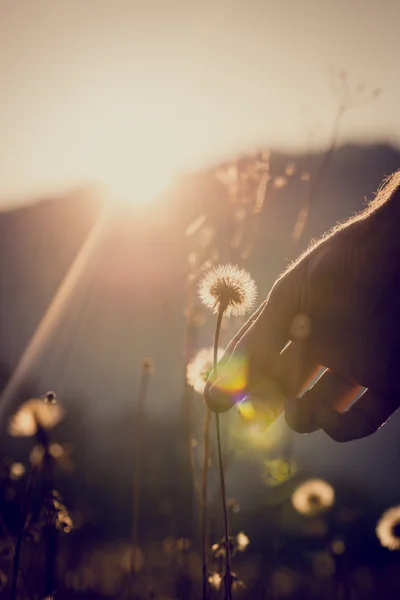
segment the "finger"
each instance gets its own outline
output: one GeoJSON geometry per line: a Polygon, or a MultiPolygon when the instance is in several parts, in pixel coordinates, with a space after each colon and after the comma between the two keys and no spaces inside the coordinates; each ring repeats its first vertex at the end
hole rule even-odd
{"type": "Polygon", "coordinates": [[[273,369],[281,351],[288,341],[291,321],[291,309],[287,285],[282,284],[280,279],[272,290],[266,302],[262,304],[257,312],[235,337],[229,346],[229,350],[226,354],[227,360],[222,363],[222,373],[215,382],[211,375],[208,382],[212,384],[205,387],[204,400],[209,408],[217,412],[225,412],[252,390],[262,384],[262,378],[268,377],[268,370],[273,369]],[[239,370],[244,370],[240,390],[229,381],[232,373],[239,370]],[[236,394],[235,398],[232,392],[233,387],[236,394]],[[234,364],[234,368],[230,369],[230,364],[234,364]]]}
{"type": "MultiPolygon", "coordinates": [[[[264,300],[256,311],[254,312],[229,343],[225,349],[223,354],[218,363],[219,372],[221,372],[230,360],[235,347],[241,338],[243,336],[256,320],[264,308],[268,300],[264,300]]],[[[234,404],[232,397],[229,393],[226,398],[219,397],[218,399],[220,404],[219,409],[221,410],[217,410],[218,406],[214,400],[210,397],[209,393],[210,389],[214,382],[214,374],[212,370],[204,387],[203,397],[206,404],[210,409],[216,412],[224,412],[230,409],[234,404]]]]}
{"type": "Polygon", "coordinates": [[[333,439],[338,442],[346,442],[366,437],[377,431],[399,407],[400,403],[400,395],[397,393],[390,397],[382,397],[375,394],[370,390],[366,390],[362,396],[352,405],[348,411],[341,413],[337,412],[331,408],[322,406],[318,408],[317,417],[319,423],[324,431],[333,439]]]}
{"type": "Polygon", "coordinates": [[[282,391],[287,398],[299,398],[310,386],[317,376],[320,371],[324,368],[316,362],[314,357],[307,342],[293,341],[281,353],[277,363],[275,379],[279,385],[282,391]]]}
{"type": "Polygon", "coordinates": [[[328,411],[330,416],[340,414],[337,411],[343,410],[354,400],[361,389],[359,385],[349,382],[338,375],[327,369],[310,389],[304,393],[303,397],[290,400],[286,403],[285,410],[285,416],[287,424],[294,430],[299,433],[310,433],[323,427],[319,420],[322,414],[326,416],[328,411]]]}
{"type": "Polygon", "coordinates": [[[293,289],[293,282],[288,278],[283,278],[275,284],[263,309],[256,319],[241,338],[235,347],[235,351],[245,355],[248,363],[248,388],[252,389],[262,383],[262,379],[270,377],[275,378],[279,359],[282,352],[290,340],[290,331],[293,317],[296,313],[296,296],[293,289]]]}
{"type": "Polygon", "coordinates": [[[240,340],[246,333],[256,320],[264,309],[266,305],[268,300],[264,300],[259,307],[250,317],[246,322],[235,335],[226,347],[222,356],[218,364],[222,366],[228,361],[233,352],[235,347],[240,340]]]}

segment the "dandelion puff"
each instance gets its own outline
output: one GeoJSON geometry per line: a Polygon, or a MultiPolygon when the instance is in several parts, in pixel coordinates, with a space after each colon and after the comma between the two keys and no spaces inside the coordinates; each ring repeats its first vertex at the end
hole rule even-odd
{"type": "Polygon", "coordinates": [[[244,270],[230,264],[217,266],[204,275],[199,284],[199,296],[203,303],[216,314],[222,309],[225,317],[245,315],[254,305],[256,300],[257,292],[256,284],[248,273],[244,270]]]}
{"type": "MultiPolygon", "coordinates": [[[[201,349],[187,366],[187,380],[189,385],[193,387],[195,391],[201,394],[203,393],[204,388],[209,376],[213,369],[213,357],[214,351],[213,347],[201,349]]],[[[222,358],[224,351],[222,348],[218,348],[218,361],[222,358]]]]}
{"type": "Polygon", "coordinates": [[[46,398],[32,398],[21,405],[18,410],[9,422],[8,431],[11,436],[32,436],[36,434],[39,426],[45,429],[50,429],[57,425],[63,418],[64,412],[60,404],[53,398],[50,400],[46,398]]]}
{"type": "Polygon", "coordinates": [[[319,479],[311,479],[301,484],[294,492],[291,499],[292,504],[299,513],[307,515],[314,515],[325,511],[333,505],[335,497],[334,490],[331,485],[324,481],[319,479]]]}
{"type": "Polygon", "coordinates": [[[396,506],[385,511],[379,520],[376,527],[376,534],[382,546],[383,546],[391,550],[400,550],[400,506],[396,506]]]}

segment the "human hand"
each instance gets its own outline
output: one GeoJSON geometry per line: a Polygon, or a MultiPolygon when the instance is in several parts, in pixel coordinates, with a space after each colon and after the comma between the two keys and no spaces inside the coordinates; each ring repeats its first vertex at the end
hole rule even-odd
{"type": "MultiPolygon", "coordinates": [[[[227,365],[234,357],[245,356],[247,363],[247,386],[243,393],[261,395],[264,381],[273,381],[286,398],[285,415],[288,425],[297,432],[304,433],[322,429],[336,441],[348,441],[367,436],[376,431],[400,405],[400,317],[400,236],[381,236],[392,228],[393,213],[385,207],[361,218],[356,218],[319,243],[296,262],[274,285],[267,299],[230,343],[220,364],[217,382],[208,381],[204,394],[205,402],[212,410],[222,412],[232,407],[236,400],[220,385],[227,372],[227,365]],[[322,367],[328,369],[301,397],[297,398],[322,367]],[[349,409],[345,410],[363,388],[368,388],[349,409]]],[[[397,202],[397,229],[400,222],[400,171],[392,179],[392,188],[386,202],[397,202]]]]}

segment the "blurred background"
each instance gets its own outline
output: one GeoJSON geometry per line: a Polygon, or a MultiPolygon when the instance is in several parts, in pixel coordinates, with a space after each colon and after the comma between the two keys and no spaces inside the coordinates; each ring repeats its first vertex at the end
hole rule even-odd
{"type": "MultiPolygon", "coordinates": [[[[195,290],[202,273],[216,263],[232,262],[248,270],[257,283],[261,301],[286,265],[329,227],[362,209],[384,179],[400,166],[398,1],[205,1],[66,0],[57,4],[48,0],[0,0],[0,385],[2,549],[0,553],[0,593],[8,598],[12,571],[8,540],[15,544],[35,439],[8,436],[6,424],[21,402],[54,389],[67,414],[52,434],[58,450],[57,484],[74,523],[71,533],[60,535],[59,597],[192,598],[200,597],[198,504],[193,487],[200,464],[201,434],[205,410],[200,394],[189,394],[185,375],[187,362],[212,342],[214,319],[198,307],[195,290]],[[132,480],[138,452],[141,458],[140,506],[133,592],[127,585],[132,522],[132,480]],[[151,357],[156,367],[150,377],[144,412],[138,419],[137,404],[144,357],[151,357]]],[[[340,446],[320,432],[303,436],[288,431],[281,417],[269,430],[260,432],[231,413],[224,426],[232,535],[244,532],[250,543],[233,559],[238,578],[235,595],[245,598],[357,598],[399,597],[398,554],[380,546],[374,527],[383,511],[399,502],[400,422],[398,413],[372,437],[340,446]],[[306,479],[324,479],[336,492],[331,510],[304,515],[292,503],[294,490],[306,479]]],[[[27,579],[26,597],[40,597],[40,494],[33,495],[30,538],[25,541],[21,563],[27,579]]],[[[217,476],[210,467],[211,543],[218,543],[222,535],[217,476]]],[[[223,324],[221,346],[227,343],[244,321],[230,320],[223,324]]],[[[219,598],[218,563],[210,574],[211,597],[219,598]]]]}

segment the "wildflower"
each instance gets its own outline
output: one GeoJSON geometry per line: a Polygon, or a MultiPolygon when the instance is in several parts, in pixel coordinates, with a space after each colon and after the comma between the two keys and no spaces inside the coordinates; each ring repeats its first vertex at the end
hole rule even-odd
{"type": "Polygon", "coordinates": [[[68,510],[63,502],[61,495],[55,490],[53,490],[49,499],[48,500],[46,513],[47,518],[50,523],[54,523],[57,529],[64,531],[65,533],[69,533],[73,527],[73,523],[68,511],[68,510]]]}
{"type": "MultiPolygon", "coordinates": [[[[229,536],[229,547],[231,555],[233,556],[239,552],[243,552],[247,547],[250,542],[249,538],[242,532],[241,532],[235,536],[229,536]]],[[[226,548],[225,539],[223,538],[217,543],[213,544],[211,548],[213,556],[216,559],[225,556],[226,548]]]]}
{"type": "Polygon", "coordinates": [[[199,295],[204,304],[216,314],[222,309],[225,317],[243,315],[253,307],[256,299],[257,292],[255,283],[248,273],[244,270],[230,264],[217,266],[204,275],[199,284],[199,295]]]}
{"type": "Polygon", "coordinates": [[[400,550],[400,506],[396,506],[385,511],[378,522],[376,529],[376,534],[382,546],[383,546],[391,550],[400,550]]]}
{"type": "Polygon", "coordinates": [[[309,515],[314,515],[328,509],[333,505],[335,496],[334,489],[325,481],[317,479],[311,479],[301,484],[294,492],[291,500],[294,507],[299,513],[309,515]]]}
{"type": "Polygon", "coordinates": [[[64,415],[64,411],[54,396],[50,399],[42,398],[32,398],[21,405],[18,410],[9,422],[8,431],[11,436],[32,436],[36,434],[39,427],[46,429],[51,429],[61,421],[64,415]]]}
{"type": "MultiPolygon", "coordinates": [[[[209,376],[213,369],[213,348],[202,348],[187,366],[187,380],[190,386],[194,388],[196,392],[202,394],[209,376]]],[[[222,357],[224,351],[222,348],[218,348],[218,352],[217,356],[218,360],[222,357]]]]}

